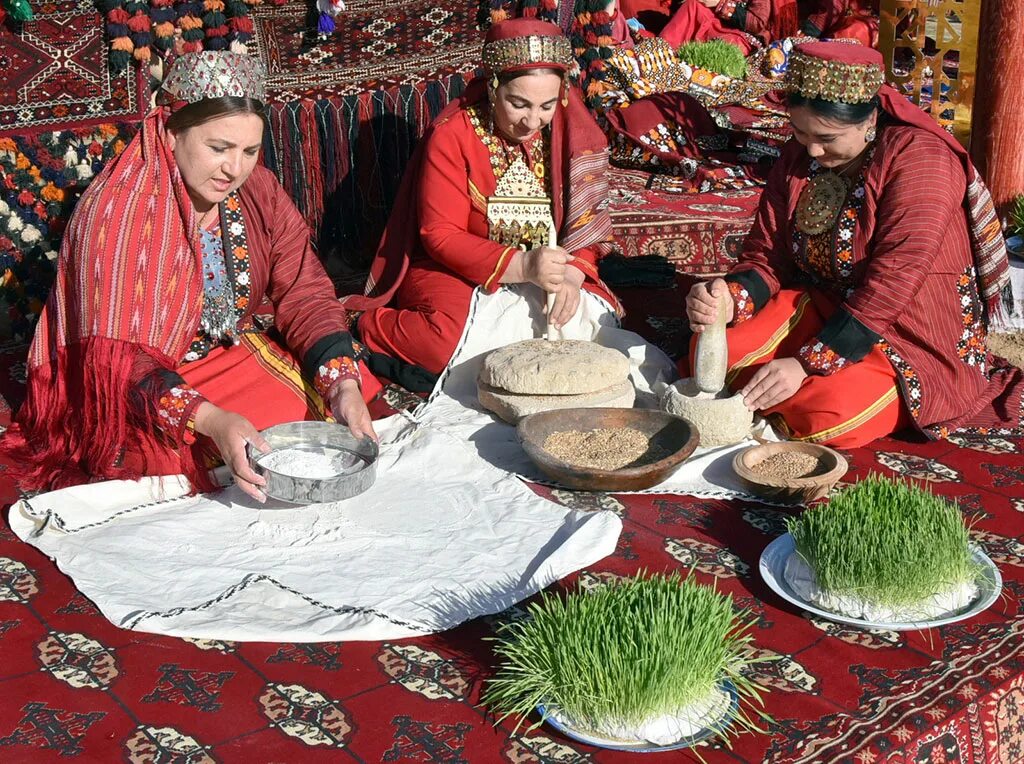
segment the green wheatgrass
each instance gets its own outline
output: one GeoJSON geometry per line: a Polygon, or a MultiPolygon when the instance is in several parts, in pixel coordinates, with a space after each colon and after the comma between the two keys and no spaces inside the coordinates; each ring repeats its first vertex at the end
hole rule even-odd
{"type": "Polygon", "coordinates": [[[689,65],[702,68],[736,78],[742,78],[746,72],[746,62],[742,52],[736,46],[720,40],[711,40],[706,42],[692,42],[686,43],[679,47],[676,52],[678,58],[689,65]]]}
{"type": "Polygon", "coordinates": [[[1014,200],[1008,216],[1008,224],[1009,233],[1012,234],[1024,236],[1024,193],[1017,196],[1014,200]]]}
{"type": "Polygon", "coordinates": [[[873,475],[838,492],[827,505],[806,511],[797,517],[787,519],[788,530],[794,537],[796,549],[814,571],[820,588],[833,593],[850,594],[887,606],[898,606],[915,604],[939,592],[976,579],[981,567],[970,556],[968,530],[958,509],[955,505],[909,482],[873,475]]]}
{"type": "Polygon", "coordinates": [[[529,608],[530,618],[499,627],[495,652],[503,660],[496,676],[487,683],[482,700],[500,719],[518,716],[517,728],[538,705],[555,708],[593,729],[609,719],[637,725],[660,715],[674,712],[709,695],[725,678],[733,682],[743,704],[735,726],[756,730],[747,710],[753,700],[760,704],[759,687],[741,671],[758,660],[751,658],[749,624],[735,613],[731,597],[676,573],[645,578],[641,575],[588,592],[576,592],[563,597],[547,593],[529,608]]]}

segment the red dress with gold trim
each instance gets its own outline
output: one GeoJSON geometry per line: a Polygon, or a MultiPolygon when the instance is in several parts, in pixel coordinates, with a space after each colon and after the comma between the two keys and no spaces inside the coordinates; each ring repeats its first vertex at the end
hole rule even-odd
{"type": "MultiPolygon", "coordinates": [[[[416,195],[420,246],[410,253],[410,264],[398,287],[393,306],[371,308],[361,315],[358,334],[369,348],[421,366],[437,374],[447,365],[463,333],[474,288],[495,292],[518,246],[493,231],[487,216],[488,198],[494,195],[502,176],[520,157],[546,185],[549,194],[561,195],[563,189],[553,188],[546,130],[521,145],[507,144],[489,131],[485,107],[479,104],[464,108],[435,123],[424,147],[416,195]]],[[[573,249],[574,265],[587,277],[583,287],[614,303],[614,299],[599,280],[595,252],[590,249],[573,249]]],[[[548,242],[523,241],[522,247],[544,245],[548,242]]]]}

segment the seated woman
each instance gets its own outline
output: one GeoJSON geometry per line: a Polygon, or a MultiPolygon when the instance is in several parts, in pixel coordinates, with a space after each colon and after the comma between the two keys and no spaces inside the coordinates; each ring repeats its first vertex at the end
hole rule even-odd
{"type": "Polygon", "coordinates": [[[883,59],[877,51],[858,45],[815,42],[797,46],[787,72],[794,137],[773,169],[739,261],[725,278],[694,285],[685,301],[690,325],[696,333],[713,320],[719,299],[727,300],[730,388],[742,392],[748,407],[773,418],[791,438],[847,447],[858,446],[911,425],[933,438],[953,434],[1019,433],[1024,375],[986,351],[988,320],[1009,277],[1006,250],[990,196],[963,148],[925,114],[883,82],[883,59]]]}
{"type": "Polygon", "coordinates": [[[735,45],[746,55],[762,45],[798,34],[798,12],[796,0],[751,0],[744,2],[737,0],[683,0],[659,34],[675,48],[687,42],[720,39],[735,45]]]}
{"type": "Polygon", "coordinates": [[[262,501],[262,480],[247,465],[245,446],[266,447],[258,430],[283,421],[334,418],[349,425],[354,434],[375,437],[365,401],[381,387],[365,369],[366,351],[350,339],[347,316],[309,242],[307,226],[271,172],[257,165],[264,131],[263,67],[248,56],[224,52],[201,52],[178,57],[161,88],[167,104],[153,109],[121,156],[110,163],[82,196],[63,239],[55,285],[40,319],[30,351],[27,398],[3,444],[24,489],[38,490],[97,480],[184,473],[198,491],[214,487],[209,469],[223,459],[244,491],[262,501]],[[266,298],[274,307],[273,323],[284,345],[257,328],[254,315],[266,298]]]}
{"type": "Polygon", "coordinates": [[[879,35],[879,0],[817,0],[816,6],[801,23],[801,32],[809,37],[828,39],[849,39],[856,40],[866,46],[877,47],[879,35]]]}
{"type": "Polygon", "coordinates": [[[346,307],[364,311],[358,322],[359,337],[369,348],[438,373],[446,366],[462,336],[475,287],[493,293],[503,284],[531,283],[556,296],[549,320],[559,327],[573,317],[583,288],[615,301],[597,278],[596,259],[608,250],[613,229],[605,207],[608,196],[606,139],[566,76],[573,62],[570,44],[555,24],[531,19],[515,19],[492,25],[486,37],[482,58],[488,76],[477,80],[435,120],[412,159],[372,268],[366,296],[345,298],[346,307]],[[551,232],[557,232],[557,246],[549,245],[551,232]]]}

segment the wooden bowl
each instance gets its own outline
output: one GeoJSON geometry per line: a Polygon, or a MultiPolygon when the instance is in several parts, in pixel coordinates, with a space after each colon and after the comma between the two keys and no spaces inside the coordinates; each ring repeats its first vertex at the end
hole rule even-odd
{"type": "Polygon", "coordinates": [[[699,445],[699,432],[688,420],[656,410],[617,408],[572,408],[535,413],[522,419],[516,428],[525,452],[543,473],[567,488],[613,492],[642,490],[658,484],[674,473],[699,445]],[[657,461],[638,466],[607,470],[579,466],[557,457],[544,449],[543,445],[552,433],[568,431],[589,432],[600,429],[611,429],[630,427],[644,433],[653,445],[660,447],[669,455],[657,461]]]}
{"type": "Polygon", "coordinates": [[[734,470],[751,492],[764,498],[786,503],[802,504],[826,497],[835,485],[848,470],[848,463],[842,455],[830,448],[821,445],[799,442],[778,442],[749,447],[738,452],[733,459],[734,470]],[[803,453],[819,458],[819,467],[809,477],[775,477],[754,472],[753,467],[768,458],[781,453],[803,453]]]}

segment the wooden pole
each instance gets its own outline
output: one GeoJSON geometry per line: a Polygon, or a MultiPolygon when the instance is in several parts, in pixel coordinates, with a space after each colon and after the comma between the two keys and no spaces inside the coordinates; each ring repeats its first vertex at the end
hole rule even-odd
{"type": "Polygon", "coordinates": [[[978,45],[977,83],[973,107],[971,149],[973,161],[985,179],[1001,214],[1016,196],[1024,193],[1024,0],[982,0],[978,45]]]}

